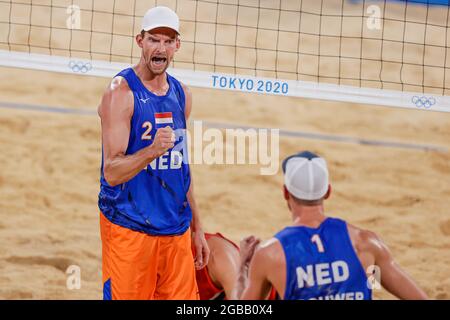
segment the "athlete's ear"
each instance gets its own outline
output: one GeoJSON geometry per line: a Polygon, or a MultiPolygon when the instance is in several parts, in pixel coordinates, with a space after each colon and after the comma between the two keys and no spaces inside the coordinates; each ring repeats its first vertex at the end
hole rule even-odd
{"type": "Polygon", "coordinates": [[[330,196],[332,192],[332,188],[330,183],[328,186],[328,189],[326,195],[325,193],[324,199],[328,199],[330,196]]]}
{"type": "Polygon", "coordinates": [[[176,50],[174,51],[178,51],[179,50],[181,46],[181,42],[179,37],[177,34],[176,39],[176,50]]]}
{"type": "Polygon", "coordinates": [[[283,195],[285,200],[287,201],[289,200],[289,196],[290,196],[289,192],[286,187],[287,186],[283,185],[283,195]]]}
{"type": "Polygon", "coordinates": [[[145,35],[145,33],[143,37],[142,33],[138,33],[140,34],[137,34],[135,38],[137,45],[141,48],[143,48],[143,43],[142,43],[144,39],[145,35]]]}

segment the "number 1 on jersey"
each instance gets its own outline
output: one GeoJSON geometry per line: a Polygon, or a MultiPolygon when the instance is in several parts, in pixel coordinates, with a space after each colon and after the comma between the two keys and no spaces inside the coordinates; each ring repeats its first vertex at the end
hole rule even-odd
{"type": "Polygon", "coordinates": [[[311,238],[311,241],[317,245],[317,248],[319,253],[323,253],[325,251],[323,245],[323,244],[318,234],[314,234],[311,238]]]}

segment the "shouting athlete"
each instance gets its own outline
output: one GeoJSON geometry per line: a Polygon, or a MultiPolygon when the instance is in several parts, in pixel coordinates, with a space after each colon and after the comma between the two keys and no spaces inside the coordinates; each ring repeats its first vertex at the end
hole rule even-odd
{"type": "Polygon", "coordinates": [[[185,142],[186,123],[192,108],[192,95],[188,88],[165,71],[180,47],[179,30],[179,17],[168,7],[156,7],[148,10],[143,19],[141,32],[136,37],[137,44],[141,49],[141,57],[138,64],[122,71],[114,78],[104,94],[98,111],[101,119],[103,156],[101,170],[101,184],[98,203],[101,213],[100,217],[102,244],[102,259],[104,299],[199,299],[195,276],[196,268],[201,269],[208,263],[209,251],[199,219],[199,215],[193,193],[193,185],[185,148],[178,147],[185,142]],[[191,237],[197,253],[194,260],[191,251],[191,237]]]}

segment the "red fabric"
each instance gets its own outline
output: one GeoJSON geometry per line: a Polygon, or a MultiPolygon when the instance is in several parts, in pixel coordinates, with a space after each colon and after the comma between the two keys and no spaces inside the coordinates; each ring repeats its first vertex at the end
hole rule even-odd
{"type": "Polygon", "coordinates": [[[268,298],[266,299],[269,300],[278,300],[277,292],[273,286],[272,288],[268,298]]]}
{"type": "MultiPolygon", "coordinates": [[[[208,270],[207,266],[200,270],[196,270],[196,274],[197,284],[200,296],[200,300],[209,300],[221,294],[224,290],[217,287],[213,282],[210,276],[208,270]]],[[[212,237],[219,237],[224,239],[231,243],[235,247],[239,250],[238,246],[230,240],[224,237],[222,234],[218,233],[213,234],[209,233],[205,233],[206,240],[212,237]]],[[[192,251],[195,258],[196,253],[194,245],[192,247],[192,251]]]]}

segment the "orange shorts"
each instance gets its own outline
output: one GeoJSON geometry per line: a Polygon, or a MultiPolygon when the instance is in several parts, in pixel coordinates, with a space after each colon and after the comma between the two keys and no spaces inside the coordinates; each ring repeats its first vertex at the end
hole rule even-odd
{"type": "Polygon", "coordinates": [[[191,243],[190,230],[179,236],[153,236],[125,228],[112,223],[100,213],[100,223],[102,243],[102,275],[104,300],[123,300],[149,300],[153,299],[164,300],[198,300],[199,296],[196,282],[194,260],[191,249],[191,243]]]}

